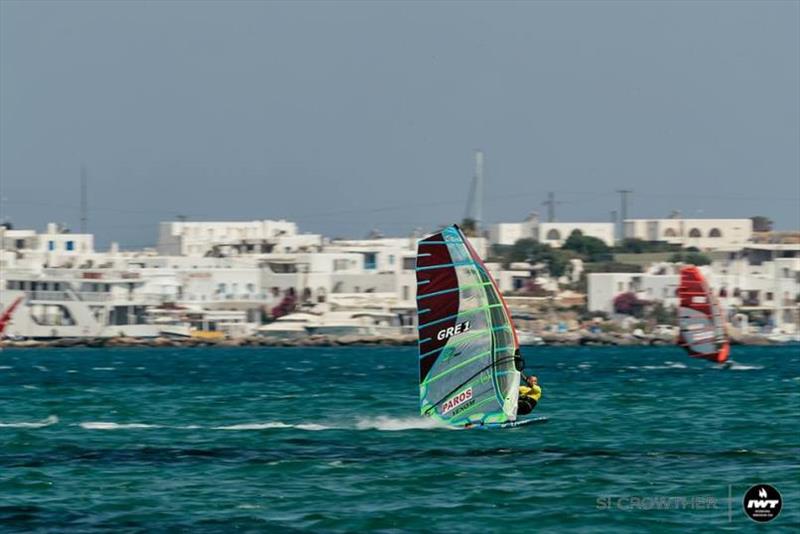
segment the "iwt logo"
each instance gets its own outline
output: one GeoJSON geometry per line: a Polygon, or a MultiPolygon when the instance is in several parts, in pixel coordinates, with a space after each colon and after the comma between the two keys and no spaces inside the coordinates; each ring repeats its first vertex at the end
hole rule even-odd
{"type": "Polygon", "coordinates": [[[743,500],[743,505],[745,513],[753,520],[759,522],[768,522],[774,519],[779,515],[782,505],[782,498],[777,489],[770,485],[764,484],[759,484],[750,488],[746,493],[743,500]]]}

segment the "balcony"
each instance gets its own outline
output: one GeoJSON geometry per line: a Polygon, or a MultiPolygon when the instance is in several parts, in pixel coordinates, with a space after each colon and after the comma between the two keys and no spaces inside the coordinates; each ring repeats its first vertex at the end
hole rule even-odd
{"type": "Polygon", "coordinates": [[[26,298],[30,301],[70,301],[74,300],[68,292],[63,291],[26,290],[26,298]]]}

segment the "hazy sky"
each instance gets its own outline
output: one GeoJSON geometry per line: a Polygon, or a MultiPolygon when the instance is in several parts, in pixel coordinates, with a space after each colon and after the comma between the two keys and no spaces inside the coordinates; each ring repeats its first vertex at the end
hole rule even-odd
{"type": "Polygon", "coordinates": [[[615,189],[633,188],[630,216],[661,217],[678,208],[685,216],[724,217],[768,214],[781,229],[800,228],[800,2],[781,2],[413,2],[20,2],[1,0],[0,5],[0,194],[3,214],[17,226],[42,228],[48,220],[79,227],[79,178],[82,163],[89,174],[89,227],[103,246],[113,239],[128,247],[155,244],[157,222],[185,214],[191,219],[290,218],[304,230],[335,236],[361,237],[374,227],[395,235],[463,218],[476,148],[486,153],[486,222],[515,221],[543,208],[548,190],[557,193],[559,220],[606,221],[619,204],[615,189]]]}

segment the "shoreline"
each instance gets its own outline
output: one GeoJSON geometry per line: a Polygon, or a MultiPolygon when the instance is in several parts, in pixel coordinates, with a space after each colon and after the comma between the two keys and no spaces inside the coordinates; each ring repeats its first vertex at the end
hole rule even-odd
{"type": "MultiPolygon", "coordinates": [[[[313,335],[297,339],[280,339],[253,336],[241,338],[214,340],[195,338],[170,338],[166,337],[148,338],[115,337],[105,338],[65,338],[46,340],[0,340],[0,348],[63,348],[76,347],[97,348],[120,347],[247,347],[326,347],[349,346],[412,346],[417,344],[417,336],[382,337],[313,335]]],[[[642,337],[635,337],[629,334],[591,334],[575,332],[560,334],[545,333],[541,336],[544,343],[537,345],[523,345],[524,347],[545,346],[667,346],[674,345],[675,341],[670,338],[646,336],[642,337]]],[[[792,345],[774,342],[762,337],[731,337],[731,345],[771,346],[792,345]]]]}

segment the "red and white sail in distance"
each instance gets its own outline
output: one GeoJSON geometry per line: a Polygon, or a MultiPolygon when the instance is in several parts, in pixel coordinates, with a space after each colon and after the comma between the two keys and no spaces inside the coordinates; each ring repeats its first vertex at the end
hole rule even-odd
{"type": "Polygon", "coordinates": [[[678,289],[679,305],[679,324],[680,332],[678,340],[678,344],[685,348],[690,356],[720,363],[724,362],[729,358],[730,346],[725,330],[725,325],[720,305],[710,289],[700,270],[695,266],[686,266],[681,269],[680,276],[680,285],[678,289]]]}
{"type": "Polygon", "coordinates": [[[2,334],[10,320],[13,313],[16,308],[20,303],[24,297],[19,297],[13,301],[11,305],[0,315],[0,336],[2,334]]]}

